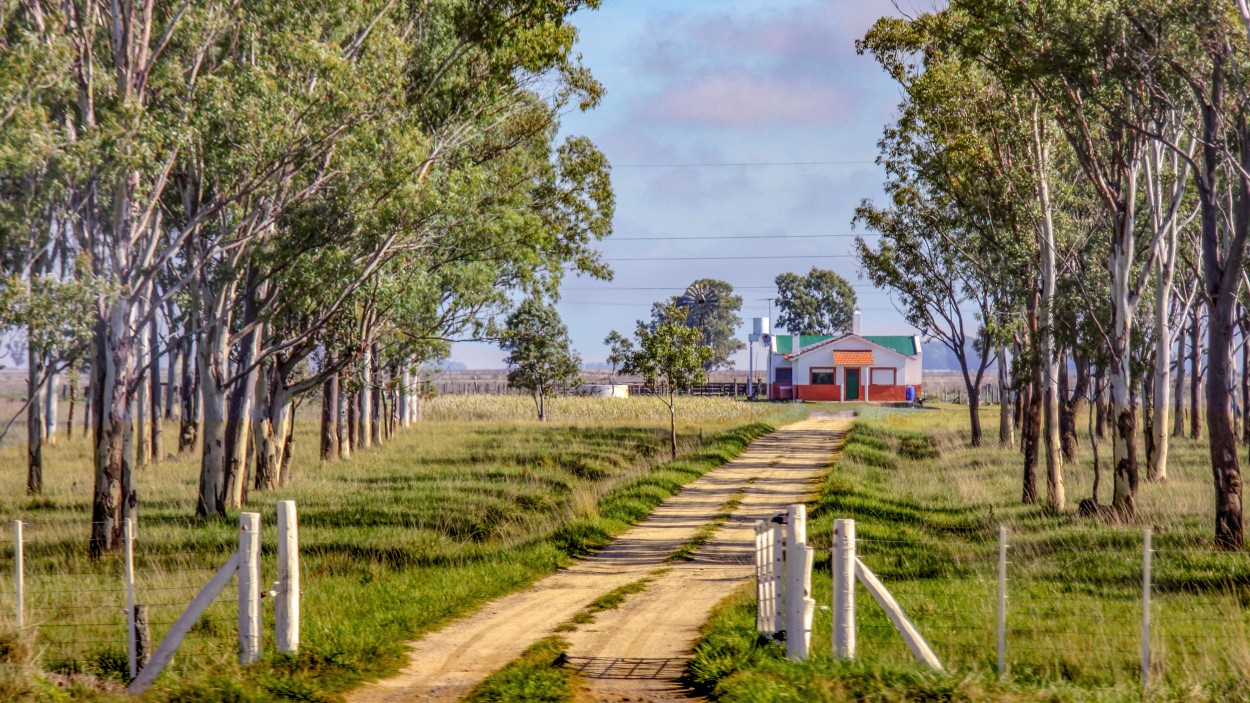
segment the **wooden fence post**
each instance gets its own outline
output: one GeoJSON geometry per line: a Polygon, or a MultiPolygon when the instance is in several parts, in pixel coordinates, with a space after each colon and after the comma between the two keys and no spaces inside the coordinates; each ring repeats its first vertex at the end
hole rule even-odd
{"type": "Polygon", "coordinates": [[[855,599],[855,566],[856,558],[855,521],[851,519],[836,519],[834,525],[832,567],[833,589],[833,645],[834,657],[842,659],[851,659],[855,658],[856,642],[855,599]]]}
{"type": "Polygon", "coordinates": [[[773,544],[770,556],[772,560],[772,587],[770,591],[772,602],[770,610],[773,617],[772,634],[776,634],[785,630],[785,586],[784,577],[785,555],[785,538],[784,513],[779,513],[774,517],[772,535],[773,544]]]}
{"type": "Polygon", "coordinates": [[[1141,680],[1143,692],[1148,688],[1151,662],[1150,643],[1150,619],[1152,572],[1152,529],[1145,529],[1143,536],[1142,602],[1141,651],[1141,680]]]}
{"type": "Polygon", "coordinates": [[[802,504],[790,505],[787,514],[787,557],[785,610],[786,650],[788,658],[799,660],[807,658],[810,639],[810,619],[814,609],[814,602],[810,597],[810,570],[812,558],[806,543],[806,506],[802,504]]]}
{"type": "Polygon", "coordinates": [[[261,652],[260,580],[259,565],[259,545],[260,517],[259,513],[240,513],[239,521],[238,570],[237,574],[238,594],[238,626],[239,664],[246,665],[259,661],[261,652]]]}
{"type": "Polygon", "coordinates": [[[277,523],[279,535],[278,544],[278,581],[275,602],[275,621],[277,650],[283,654],[298,651],[300,635],[300,577],[297,514],[295,501],[278,501],[277,523]]]}
{"type": "Polygon", "coordinates": [[[14,533],[14,553],[16,612],[16,623],[19,630],[24,627],[24,566],[23,523],[16,519],[13,523],[14,533]]]}
{"type": "Polygon", "coordinates": [[[141,667],[138,663],[138,641],[133,553],[134,541],[134,527],[132,518],[126,517],[123,524],[123,542],[124,554],[123,573],[126,603],[126,610],[128,634],[127,651],[128,657],[129,677],[133,681],[141,667]]]}

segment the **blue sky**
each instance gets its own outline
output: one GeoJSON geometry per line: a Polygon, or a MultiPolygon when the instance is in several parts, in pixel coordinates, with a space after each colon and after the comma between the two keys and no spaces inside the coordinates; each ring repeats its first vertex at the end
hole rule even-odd
{"type": "MultiPolygon", "coordinates": [[[[557,306],[584,361],[599,362],[607,355],[601,340],[611,329],[631,333],[635,320],[646,316],[653,301],[681,292],[692,281],[706,276],[728,280],[744,298],[744,337],[754,316],[766,316],[775,275],[787,271],[805,273],[813,266],[835,270],[856,286],[866,332],[912,334],[884,293],[862,281],[852,254],[854,239],[850,236],[853,211],[862,198],[881,199],[882,170],[872,163],[883,125],[892,120],[900,96],[897,88],[869,57],[856,56],[854,44],[879,16],[899,14],[889,1],[604,0],[602,9],[577,16],[583,60],[608,90],[597,109],[565,116],[563,131],[589,136],[611,160],[617,201],[614,234],[599,246],[616,273],[611,283],[569,278],[557,306]],[[692,166],[687,164],[780,164],[788,165],[692,166]],[[761,237],[754,239],[693,239],[702,237],[761,237]],[[800,166],[795,162],[843,162],[800,166]]],[[[451,358],[472,368],[501,368],[503,354],[491,344],[455,344],[451,358]]]]}

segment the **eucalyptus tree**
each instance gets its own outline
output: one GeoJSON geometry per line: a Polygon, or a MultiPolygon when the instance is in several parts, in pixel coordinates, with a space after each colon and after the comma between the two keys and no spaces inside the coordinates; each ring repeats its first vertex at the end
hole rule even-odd
{"type": "Polygon", "coordinates": [[[741,296],[734,294],[732,285],[724,280],[704,278],[693,281],[683,294],[653,304],[651,312],[651,325],[658,325],[664,321],[664,316],[674,305],[684,313],[682,319],[685,325],[701,330],[705,344],[713,349],[713,356],[706,362],[705,371],[733,368],[732,354],[746,347],[745,343],[736,338],[738,327],[742,324],[741,311],[743,300],[741,296]]]}
{"type": "Polygon", "coordinates": [[[534,402],[538,420],[542,421],[547,418],[546,399],[563,387],[575,386],[580,383],[580,359],[572,349],[567,327],[563,324],[555,307],[531,296],[522,302],[507,318],[500,345],[509,354],[505,359],[509,369],[508,378],[509,385],[529,392],[534,402]]]}
{"type": "Polygon", "coordinates": [[[792,273],[782,273],[776,277],[778,316],[777,325],[795,334],[841,334],[851,331],[852,316],[857,306],[857,298],[853,288],[843,277],[833,271],[814,267],[804,276],[792,273]]]}

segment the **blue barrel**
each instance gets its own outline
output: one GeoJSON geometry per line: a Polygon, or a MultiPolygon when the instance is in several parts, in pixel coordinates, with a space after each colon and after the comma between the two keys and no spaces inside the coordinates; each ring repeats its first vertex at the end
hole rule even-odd
{"type": "Polygon", "coordinates": [[[906,391],[906,401],[910,403],[914,403],[916,399],[916,394],[914,386],[907,386],[906,391]]]}

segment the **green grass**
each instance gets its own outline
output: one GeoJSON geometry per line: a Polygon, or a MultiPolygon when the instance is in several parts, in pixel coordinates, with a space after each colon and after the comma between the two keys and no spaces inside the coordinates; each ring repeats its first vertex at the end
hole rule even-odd
{"type": "MultiPolygon", "coordinates": [[[[525,420],[428,420],[345,462],[316,461],[316,421],[297,422],[293,485],[277,492],[251,494],[248,509],[262,512],[262,579],[275,576],[275,501],[292,498],[299,506],[303,578],[303,644],[297,657],[274,655],[270,609],[265,602],[265,662],[241,669],[236,663],[233,587],[210,609],[145,701],[333,701],[348,687],[395,671],[405,659],[405,642],[502,594],[522,588],[573,558],[597,549],[694,478],[736,456],[751,440],[804,410],[705,398],[689,404],[679,426],[681,457],[667,461],[667,417],[654,412],[659,401],[639,397],[611,406],[586,398],[587,420],[572,419],[578,398],[560,405],[565,418],[542,423],[525,420]]],[[[0,518],[30,521],[26,537],[28,626],[23,656],[0,654],[0,700],[41,701],[39,670],[61,683],[72,677],[71,698],[110,700],[125,676],[125,634],[120,559],[114,554],[94,563],[86,557],[91,475],[87,443],[62,439],[46,451],[46,495],[34,501],[22,496],[23,476],[16,470],[0,475],[0,518]]],[[[139,603],[148,604],[156,641],[237,544],[235,519],[192,521],[199,458],[175,457],[135,473],[140,506],[136,565],[139,603]]],[[[11,571],[0,569],[0,633],[12,629],[11,571]]],[[[22,447],[0,449],[3,465],[22,466],[22,447]]],[[[474,399],[465,417],[473,417],[491,402],[474,399]]],[[[4,539],[0,561],[8,564],[12,549],[4,539]]]]}
{"type": "MultiPolygon", "coordinates": [[[[1138,523],[1121,526],[1075,516],[1075,503],[1091,490],[1091,453],[1083,435],[1080,460],[1065,467],[1070,506],[1060,514],[1020,504],[1022,460],[1017,450],[967,447],[965,408],[949,407],[939,412],[880,413],[857,422],[833,471],[811,509],[808,530],[817,555],[812,596],[823,606],[831,601],[828,551],[834,517],[856,519],[859,556],[884,582],[950,671],[945,675],[922,672],[882,612],[861,587],[857,594],[858,658],[853,664],[832,661],[829,611],[816,611],[811,661],[787,662],[781,645],[761,640],[754,631],[754,592],[745,592],[725,603],[708,624],[689,673],[691,683],[715,699],[730,701],[948,700],[953,701],[1140,701],[1141,530],[1150,526],[1155,531],[1151,650],[1154,664],[1149,700],[1220,701],[1245,700],[1250,660],[1250,558],[1213,550],[1210,539],[1213,504],[1205,443],[1175,439],[1168,483],[1141,485],[1138,523]],[[996,670],[996,574],[998,526],[1009,528],[1008,676],[1000,682],[996,670]]],[[[982,422],[996,430],[995,408],[988,408],[982,422]]],[[[1110,447],[1100,447],[1104,472],[1110,447]]],[[[1111,479],[1104,473],[1104,502],[1111,479]]]]}
{"type": "Polygon", "coordinates": [[[658,569],[646,577],[621,586],[598,597],[587,606],[573,616],[569,621],[557,626],[556,631],[561,632],[574,631],[580,625],[593,623],[598,613],[619,608],[629,596],[643,592],[655,579],[664,573],[667,569],[658,569]]]}
{"type": "MultiPolygon", "coordinates": [[[[668,557],[665,561],[693,561],[696,552],[705,545],[726,522],[732,518],[734,512],[740,504],[746,494],[740,492],[734,494],[722,505],[712,521],[700,527],[692,537],[688,540],[673,554],[668,557]]],[[[754,478],[748,480],[748,484],[754,482],[754,478]]]]}
{"type": "Polygon", "coordinates": [[[578,686],[578,675],[574,670],[564,665],[567,642],[558,636],[551,636],[541,640],[530,647],[519,657],[497,672],[488,677],[464,698],[465,703],[562,703],[573,700],[578,686]]]}

